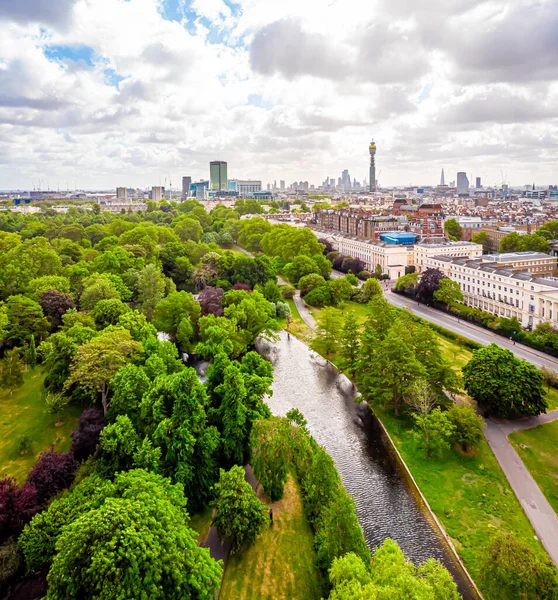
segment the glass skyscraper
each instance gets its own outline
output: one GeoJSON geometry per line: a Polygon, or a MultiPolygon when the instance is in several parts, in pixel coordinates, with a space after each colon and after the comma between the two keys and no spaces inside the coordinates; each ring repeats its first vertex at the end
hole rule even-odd
{"type": "Polygon", "coordinates": [[[228,190],[227,163],[224,161],[210,161],[210,180],[211,190],[215,191],[224,190],[228,190]]]}

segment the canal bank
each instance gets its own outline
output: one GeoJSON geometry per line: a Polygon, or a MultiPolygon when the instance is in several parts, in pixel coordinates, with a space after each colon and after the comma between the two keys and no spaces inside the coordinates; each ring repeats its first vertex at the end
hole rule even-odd
{"type": "Polygon", "coordinates": [[[367,543],[371,549],[379,545],[388,537],[397,541],[407,557],[416,564],[433,557],[441,561],[450,571],[458,584],[461,593],[466,600],[480,598],[479,594],[452,548],[442,533],[436,520],[427,510],[427,504],[413,486],[383,427],[367,406],[354,403],[355,394],[352,384],[330,364],[294,337],[289,340],[283,331],[275,344],[259,340],[257,349],[273,363],[275,376],[272,396],[266,401],[274,414],[284,415],[292,408],[298,408],[305,416],[311,433],[333,458],[346,488],[355,501],[357,512],[367,543]]]}

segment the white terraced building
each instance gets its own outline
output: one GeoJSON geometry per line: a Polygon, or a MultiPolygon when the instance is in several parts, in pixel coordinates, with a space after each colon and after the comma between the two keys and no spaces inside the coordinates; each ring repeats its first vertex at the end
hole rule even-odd
{"type": "Polygon", "coordinates": [[[523,327],[533,327],[542,322],[550,322],[553,326],[558,327],[558,277],[538,277],[526,271],[516,271],[511,267],[499,267],[479,259],[473,260],[440,256],[429,258],[428,266],[439,270],[460,285],[466,304],[505,318],[516,317],[523,327]]]}

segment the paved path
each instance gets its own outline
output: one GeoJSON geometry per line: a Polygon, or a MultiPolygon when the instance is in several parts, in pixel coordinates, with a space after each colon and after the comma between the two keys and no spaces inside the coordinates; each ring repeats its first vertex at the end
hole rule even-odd
{"type": "Polygon", "coordinates": [[[316,329],[316,322],[314,318],[309,311],[303,299],[301,298],[299,289],[297,290],[293,299],[301,317],[308,327],[312,329],[316,329]]]}
{"type": "Polygon", "coordinates": [[[492,416],[492,420],[498,423],[501,429],[508,435],[512,433],[536,427],[553,421],[558,420],[558,409],[534,417],[523,418],[515,421],[499,421],[492,416]]]}
{"type": "MultiPolygon", "coordinates": [[[[558,567],[558,517],[508,439],[509,429],[517,424],[499,423],[490,419],[486,421],[485,435],[487,440],[520,503],[531,523],[539,539],[553,561],[558,567]]],[[[558,418],[558,413],[555,411],[544,416],[547,422],[558,418]],[[549,418],[551,414],[554,418],[549,418]]],[[[516,430],[527,428],[519,426],[516,430]]],[[[538,418],[543,422],[543,417],[538,418]]]]}

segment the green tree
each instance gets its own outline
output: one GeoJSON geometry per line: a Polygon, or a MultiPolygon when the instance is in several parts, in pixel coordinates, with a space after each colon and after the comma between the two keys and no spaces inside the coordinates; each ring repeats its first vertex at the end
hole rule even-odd
{"type": "Polygon", "coordinates": [[[266,505],[258,499],[250,484],[245,480],[244,469],[240,466],[233,466],[227,473],[221,468],[219,481],[214,487],[217,498],[213,503],[216,512],[213,522],[221,539],[230,539],[232,543],[231,553],[237,553],[246,542],[250,543],[254,541],[262,530],[269,522],[268,509],[266,505]]]}
{"type": "Polygon", "coordinates": [[[139,407],[143,396],[148,390],[151,383],[145,372],[145,368],[132,364],[128,364],[117,371],[109,383],[113,393],[108,414],[108,418],[112,420],[119,415],[128,415],[135,425],[138,419],[139,407]]]}
{"type": "Polygon", "coordinates": [[[474,243],[481,244],[483,248],[483,253],[488,254],[492,252],[494,248],[494,243],[485,231],[481,231],[472,237],[471,240],[474,243]]]}
{"type": "Polygon", "coordinates": [[[331,295],[332,304],[336,306],[344,303],[350,300],[353,287],[346,279],[336,278],[337,279],[332,279],[327,282],[328,287],[331,295]]]}
{"type": "Polygon", "coordinates": [[[370,278],[365,281],[362,287],[362,293],[366,304],[374,297],[383,295],[382,287],[378,280],[374,278],[370,278]]]}
{"type": "Polygon", "coordinates": [[[6,352],[1,364],[0,377],[0,381],[1,387],[10,390],[10,395],[13,395],[13,390],[19,388],[23,383],[23,370],[24,366],[20,356],[20,348],[14,348],[6,352]]]}
{"type": "Polygon", "coordinates": [[[197,323],[201,312],[200,305],[195,301],[191,293],[182,291],[178,292],[172,292],[155,306],[153,321],[154,326],[160,331],[168,333],[176,341],[179,328],[184,319],[182,334],[184,336],[187,323],[192,327],[191,332],[197,323]]]}
{"type": "Polygon", "coordinates": [[[107,274],[100,274],[96,273],[84,281],[84,290],[80,297],[79,302],[82,309],[87,310],[91,310],[99,300],[108,299],[121,299],[121,295],[118,290],[115,284],[107,274]]]}
{"type": "Polygon", "coordinates": [[[472,357],[463,369],[464,388],[476,400],[480,407],[487,410],[492,414],[505,418],[518,415],[533,416],[546,412],[547,404],[544,397],[543,380],[541,373],[536,367],[525,361],[517,359],[511,352],[494,344],[473,351],[472,357]]]}
{"type": "Polygon", "coordinates": [[[316,333],[310,345],[313,350],[328,357],[339,349],[339,341],[341,336],[342,318],[339,312],[332,308],[325,308],[317,323],[317,328],[316,333]]]}
{"type": "Polygon", "coordinates": [[[434,293],[434,298],[438,301],[446,304],[447,310],[449,310],[452,304],[463,301],[463,295],[459,283],[448,278],[440,279],[439,288],[434,293]]]}
{"type": "Polygon", "coordinates": [[[312,453],[311,461],[308,467],[302,474],[302,482],[305,511],[311,524],[316,528],[321,518],[323,511],[338,494],[342,488],[341,480],[332,458],[327,453],[322,447],[317,446],[312,453]]]}
{"type": "Polygon", "coordinates": [[[109,383],[118,370],[133,360],[136,355],[142,350],[142,345],[131,338],[130,333],[126,330],[115,329],[104,333],[79,347],[72,362],[70,376],[65,385],[67,390],[73,383],[77,383],[86,389],[90,389],[100,393],[103,409],[106,415],[109,407],[109,383]]]}
{"type": "Polygon", "coordinates": [[[132,468],[134,455],[135,455],[140,443],[139,437],[130,419],[127,415],[118,415],[113,423],[107,425],[101,432],[100,437],[101,459],[100,473],[108,477],[112,477],[116,472],[128,470],[132,468]]]}
{"type": "Polygon", "coordinates": [[[128,599],[139,598],[184,600],[191,598],[210,600],[217,591],[222,572],[221,566],[210,558],[209,550],[197,546],[197,534],[187,526],[188,516],[184,508],[185,502],[180,486],[171,486],[163,479],[140,470],[126,475],[136,478],[129,492],[118,493],[118,488],[126,479],[121,476],[113,494],[118,497],[108,497],[97,507],[82,513],[62,529],[56,544],[56,552],[48,577],[47,600],[60,600],[70,597],[88,599],[128,599]]]}
{"type": "Polygon", "coordinates": [[[515,537],[512,533],[502,531],[495,534],[491,541],[488,553],[482,563],[483,567],[480,575],[485,595],[496,598],[517,598],[523,600],[553,600],[558,597],[558,571],[548,558],[540,553],[535,553],[529,545],[515,537]]]}
{"type": "Polygon", "coordinates": [[[425,415],[430,413],[437,403],[437,398],[434,389],[426,379],[421,378],[414,381],[407,391],[404,399],[407,405],[416,413],[425,415]]]}
{"type": "Polygon", "coordinates": [[[536,233],[521,236],[520,243],[520,250],[525,251],[540,252],[548,254],[550,251],[550,244],[546,238],[536,233]]]}
{"type": "Polygon", "coordinates": [[[457,241],[461,240],[462,234],[462,229],[458,222],[455,218],[451,218],[446,220],[444,224],[444,229],[448,236],[452,240],[457,241]]]}
{"type": "Polygon", "coordinates": [[[138,292],[138,299],[144,312],[150,321],[156,306],[164,297],[166,283],[164,276],[154,264],[149,264],[139,273],[136,285],[138,292]]]}
{"type": "Polygon", "coordinates": [[[6,330],[5,341],[11,346],[25,344],[33,334],[38,340],[45,336],[49,329],[49,325],[48,321],[44,316],[41,306],[36,302],[22,295],[18,295],[9,297],[6,303],[6,312],[8,320],[8,324],[6,330]]]}
{"type": "Polygon", "coordinates": [[[282,498],[288,471],[290,450],[288,435],[290,426],[289,422],[276,416],[268,419],[262,419],[254,422],[250,438],[251,460],[255,475],[261,483],[263,490],[273,503],[282,498]]]}
{"type": "Polygon", "coordinates": [[[339,340],[339,349],[340,367],[347,375],[353,381],[358,368],[358,362],[360,346],[360,340],[358,324],[356,316],[353,312],[349,312],[345,319],[339,340]]]}
{"type": "Polygon", "coordinates": [[[516,252],[521,250],[521,235],[514,231],[504,236],[500,242],[499,251],[501,253],[516,252]]]}
{"type": "Polygon", "coordinates": [[[320,274],[316,273],[311,273],[300,278],[298,282],[298,286],[303,297],[315,288],[321,285],[325,285],[325,280],[320,274]]]}
{"type": "MultiPolygon", "coordinates": [[[[70,398],[61,393],[56,393],[48,392],[45,399],[47,413],[59,416],[64,412],[69,402],[70,398]]],[[[58,425],[62,422],[59,420],[55,425],[58,425]]]]}
{"type": "Polygon", "coordinates": [[[448,414],[455,428],[453,436],[453,440],[457,443],[461,445],[462,449],[466,451],[479,445],[483,438],[483,429],[485,425],[484,421],[481,417],[477,415],[475,411],[472,407],[463,405],[454,405],[449,409],[448,414]]]}
{"type": "Polygon", "coordinates": [[[406,292],[413,291],[417,285],[419,277],[418,272],[409,273],[398,278],[395,285],[395,289],[398,291],[402,291],[406,292]]]}
{"type": "Polygon", "coordinates": [[[103,329],[111,325],[116,325],[118,322],[121,316],[130,310],[128,306],[119,299],[116,298],[112,299],[104,299],[97,302],[91,312],[96,324],[99,329],[103,329]]]}
{"type": "Polygon", "coordinates": [[[436,408],[427,414],[413,414],[416,428],[414,436],[423,448],[427,457],[439,457],[445,450],[450,448],[449,440],[454,436],[455,428],[451,419],[447,413],[442,412],[440,408],[436,408]]]}

